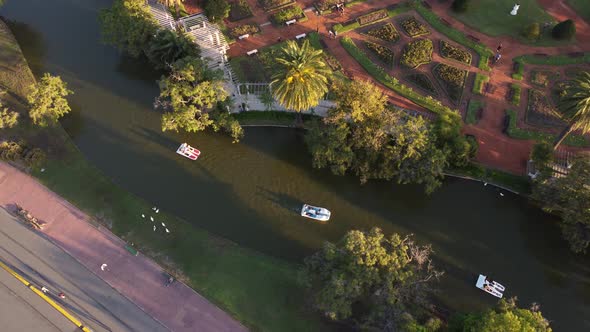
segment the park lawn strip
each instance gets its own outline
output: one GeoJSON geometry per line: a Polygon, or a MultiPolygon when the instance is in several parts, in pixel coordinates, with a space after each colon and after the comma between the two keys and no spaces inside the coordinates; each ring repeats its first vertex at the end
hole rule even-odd
{"type": "Polygon", "coordinates": [[[486,46],[480,43],[475,42],[467,37],[464,33],[451,27],[445,25],[435,13],[423,6],[423,4],[419,2],[413,2],[413,7],[423,18],[423,19],[435,29],[454,41],[466,47],[473,49],[479,56],[478,68],[483,70],[490,71],[489,62],[489,58],[493,56],[492,51],[486,46]]]}
{"type": "Polygon", "coordinates": [[[564,65],[579,64],[586,63],[590,63],[590,52],[584,53],[584,55],[575,57],[567,55],[540,56],[534,55],[524,55],[514,58],[514,61],[519,62],[523,64],[546,65],[557,65],[555,66],[564,65]]]}
{"type": "Polygon", "coordinates": [[[376,80],[402,96],[423,107],[435,113],[439,114],[452,113],[457,114],[458,112],[445,106],[439,101],[429,96],[425,97],[412,89],[400,83],[397,79],[392,77],[385,72],[384,69],[373,63],[354,43],[351,38],[345,37],[340,39],[341,44],[354,59],[376,80]]]}
{"type": "MultiPolygon", "coordinates": [[[[509,136],[516,139],[530,140],[550,142],[553,142],[558,135],[553,134],[530,130],[522,129],[517,127],[517,113],[512,110],[505,110],[509,120],[506,132],[509,136]]],[[[590,147],[590,144],[587,139],[583,136],[574,134],[570,134],[565,140],[563,144],[574,147],[590,147]]]]}
{"type": "Polygon", "coordinates": [[[108,224],[112,222],[112,231],[127,241],[134,243],[136,248],[170,269],[179,268],[190,286],[254,330],[277,331],[296,331],[321,330],[325,328],[313,314],[305,312],[303,290],[298,286],[296,278],[297,267],[239,246],[227,240],[216,237],[172,215],[166,214],[162,215],[172,232],[171,236],[163,237],[144,225],[139,215],[141,211],[149,211],[152,205],[137,197],[115,184],[87,161],[70,141],[66,140],[68,155],[58,159],[50,159],[45,166],[45,172],[33,174],[49,188],[87,213],[108,224]]]}
{"type": "Polygon", "coordinates": [[[476,124],[478,121],[477,115],[478,111],[484,107],[484,103],[480,100],[472,98],[469,102],[466,114],[466,123],[469,124],[476,124]]]}
{"type": "MultiPolygon", "coordinates": [[[[396,8],[388,9],[387,12],[388,16],[380,20],[372,22],[371,24],[376,23],[383,20],[397,16],[410,10],[412,8],[406,3],[402,3],[395,7],[396,8]]],[[[349,24],[343,26],[343,25],[339,23],[334,25],[333,29],[335,33],[340,34],[354,30],[361,27],[361,26],[357,20],[349,24]]]]}
{"type": "Polygon", "coordinates": [[[586,0],[567,0],[566,2],[581,16],[588,22],[590,23],[590,1],[586,0]]]}
{"type": "Polygon", "coordinates": [[[476,73],[473,87],[472,92],[475,94],[482,95],[483,93],[483,88],[485,84],[486,83],[490,80],[489,76],[478,73],[476,73]]]}

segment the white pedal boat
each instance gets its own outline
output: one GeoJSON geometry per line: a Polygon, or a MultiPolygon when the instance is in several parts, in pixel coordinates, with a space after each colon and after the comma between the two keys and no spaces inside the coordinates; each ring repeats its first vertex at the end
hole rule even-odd
{"type": "Polygon", "coordinates": [[[301,216],[303,216],[312,219],[322,221],[326,221],[330,219],[331,213],[330,211],[324,208],[312,206],[307,204],[304,204],[301,211],[301,216]]]}
{"type": "Polygon", "coordinates": [[[176,153],[181,155],[192,160],[196,160],[200,155],[201,152],[197,149],[193,147],[192,147],[186,143],[182,143],[177,150],[176,153]]]}
{"type": "Polygon", "coordinates": [[[499,283],[490,279],[485,276],[480,274],[477,281],[475,286],[480,289],[490,294],[499,298],[502,298],[505,287],[499,283]]]}

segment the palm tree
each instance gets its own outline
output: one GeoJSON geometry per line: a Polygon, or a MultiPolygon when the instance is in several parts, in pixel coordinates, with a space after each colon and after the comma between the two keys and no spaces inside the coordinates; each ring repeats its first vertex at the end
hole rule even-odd
{"type": "Polygon", "coordinates": [[[578,130],[583,134],[590,132],[590,73],[586,72],[582,72],[574,79],[567,89],[567,94],[559,104],[559,108],[564,119],[568,122],[568,126],[563,130],[554,142],[554,149],[557,149],[558,147],[570,133],[578,130]]]}
{"type": "Polygon", "coordinates": [[[318,105],[320,100],[328,91],[328,78],[331,73],[322,58],[322,51],[314,49],[307,40],[300,46],[296,41],[287,41],[287,44],[279,52],[276,59],[277,65],[277,71],[272,77],[271,88],[273,95],[281,105],[298,113],[318,105]]]}
{"type": "Polygon", "coordinates": [[[184,32],[173,32],[169,30],[159,30],[150,44],[146,53],[148,58],[159,68],[166,68],[177,60],[189,56],[198,57],[200,52],[196,44],[192,41],[191,36],[184,32]]]}

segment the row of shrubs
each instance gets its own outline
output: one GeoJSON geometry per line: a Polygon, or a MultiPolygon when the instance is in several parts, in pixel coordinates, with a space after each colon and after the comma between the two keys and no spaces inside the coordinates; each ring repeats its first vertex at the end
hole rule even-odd
{"type": "Polygon", "coordinates": [[[284,8],[277,12],[272,15],[271,19],[275,24],[280,25],[284,24],[288,21],[295,19],[300,20],[305,17],[303,10],[295,3],[294,5],[284,8]]]}
{"type": "Polygon", "coordinates": [[[393,66],[394,64],[394,52],[388,48],[379,44],[373,42],[367,41],[365,41],[365,46],[372,52],[382,61],[389,66],[393,66]]]}
{"type": "Polygon", "coordinates": [[[433,48],[433,44],[431,40],[427,39],[422,39],[414,41],[407,44],[405,47],[401,57],[401,63],[406,66],[410,68],[416,68],[423,64],[429,63],[432,59],[433,48]]]}
{"type": "Polygon", "coordinates": [[[0,141],[0,159],[14,162],[21,163],[28,167],[37,167],[41,165],[46,159],[46,155],[41,149],[37,148],[33,148],[28,146],[25,141],[21,140],[16,142],[14,141],[0,141]]]}

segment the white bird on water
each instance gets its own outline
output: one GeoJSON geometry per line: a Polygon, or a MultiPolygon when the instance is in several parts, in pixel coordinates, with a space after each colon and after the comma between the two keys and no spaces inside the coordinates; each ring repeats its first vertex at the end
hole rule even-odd
{"type": "Polygon", "coordinates": [[[159,209],[156,209],[155,212],[158,213],[159,213],[159,209]]]}
{"type": "Polygon", "coordinates": [[[157,209],[155,206],[151,209],[154,211],[157,209]]]}
{"type": "Polygon", "coordinates": [[[141,214],[142,218],[145,218],[145,215],[143,214],[141,214]]]}
{"type": "Polygon", "coordinates": [[[153,217],[150,216],[150,220],[153,222],[154,221],[153,217]]]}
{"type": "Polygon", "coordinates": [[[156,231],[156,226],[154,224],[153,229],[153,231],[156,231]]]}
{"type": "Polygon", "coordinates": [[[165,229],[166,233],[170,233],[170,232],[166,227],[165,229]]]}
{"type": "Polygon", "coordinates": [[[487,186],[487,182],[486,183],[485,181],[484,186],[487,186]]]}
{"type": "Polygon", "coordinates": [[[505,195],[503,193],[499,193],[501,194],[499,195],[503,197],[505,195]]]}
{"type": "Polygon", "coordinates": [[[163,227],[167,227],[166,226],[162,221],[161,224],[163,227]]]}

